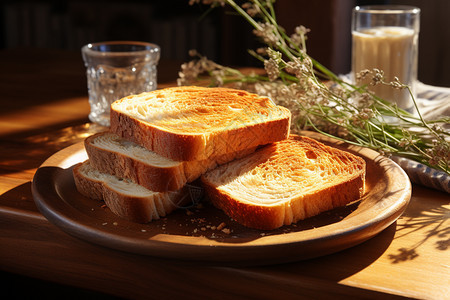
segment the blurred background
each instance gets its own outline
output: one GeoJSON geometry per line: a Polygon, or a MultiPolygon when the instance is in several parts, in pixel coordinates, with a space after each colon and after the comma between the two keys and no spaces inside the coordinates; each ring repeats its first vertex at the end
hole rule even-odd
{"type": "MultiPolygon", "coordinates": [[[[0,29],[0,49],[46,48],[79,51],[82,46],[90,42],[109,40],[136,40],[154,42],[162,47],[162,59],[179,64],[189,60],[188,51],[193,48],[216,62],[232,66],[262,66],[246,52],[259,46],[252,34],[250,26],[240,17],[222,8],[209,11],[206,6],[197,5],[189,6],[187,0],[115,0],[111,1],[93,0],[85,1],[67,0],[63,1],[51,0],[41,0],[33,1],[17,0],[15,1],[3,1],[0,7],[1,20],[0,29]]],[[[277,0],[276,8],[279,21],[290,35],[298,24],[310,28],[307,44],[309,54],[336,73],[345,74],[350,71],[351,39],[350,26],[352,9],[355,5],[378,4],[402,4],[413,5],[421,8],[421,28],[419,44],[419,80],[427,84],[450,87],[450,4],[449,0],[412,0],[408,1],[396,0],[373,1],[343,0],[277,0]]]]}

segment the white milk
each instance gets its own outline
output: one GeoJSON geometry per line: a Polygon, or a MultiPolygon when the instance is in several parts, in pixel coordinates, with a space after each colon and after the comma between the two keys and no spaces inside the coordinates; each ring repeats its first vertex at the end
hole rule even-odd
{"type": "MultiPolygon", "coordinates": [[[[386,82],[393,81],[394,77],[398,77],[402,83],[409,85],[412,88],[417,75],[417,35],[414,34],[414,30],[402,27],[376,27],[352,32],[353,40],[352,70],[354,75],[361,70],[377,68],[384,71],[386,82]]],[[[398,90],[388,86],[380,85],[369,87],[376,95],[386,100],[397,103],[400,108],[407,109],[412,109],[412,101],[407,89],[398,90]]]]}

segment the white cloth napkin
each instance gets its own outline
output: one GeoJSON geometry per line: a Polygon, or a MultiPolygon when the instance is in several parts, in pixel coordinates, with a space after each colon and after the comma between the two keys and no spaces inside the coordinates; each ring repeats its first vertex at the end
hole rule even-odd
{"type": "Polygon", "coordinates": [[[421,113],[425,119],[436,119],[443,116],[450,116],[450,88],[432,86],[428,85],[418,82],[417,87],[416,85],[417,103],[421,113]]]}
{"type": "MultiPolygon", "coordinates": [[[[423,117],[426,120],[436,119],[445,116],[450,116],[450,88],[430,86],[419,82],[416,87],[416,102],[423,117]]],[[[391,158],[402,167],[408,175],[412,182],[450,193],[450,176],[445,172],[434,169],[412,160],[395,156],[391,158]]],[[[446,128],[449,128],[450,124],[446,124],[446,128]]]]}
{"type": "MultiPolygon", "coordinates": [[[[427,120],[437,119],[444,116],[450,116],[450,88],[431,86],[417,81],[416,88],[416,102],[420,112],[424,119],[427,120]]],[[[412,160],[402,157],[394,156],[390,158],[400,165],[409,176],[410,180],[414,183],[426,186],[435,189],[450,193],[450,177],[447,173],[432,168],[412,160]]],[[[350,74],[340,75],[343,80],[350,82],[350,74]]],[[[450,124],[444,124],[445,128],[450,130],[450,124]]]]}

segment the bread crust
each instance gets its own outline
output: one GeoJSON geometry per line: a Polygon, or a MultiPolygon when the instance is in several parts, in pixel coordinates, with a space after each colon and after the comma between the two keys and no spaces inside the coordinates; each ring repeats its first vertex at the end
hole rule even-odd
{"type": "Polygon", "coordinates": [[[115,151],[102,148],[95,145],[95,140],[100,137],[111,133],[98,133],[86,138],[84,142],[86,151],[93,167],[102,172],[130,179],[136,183],[156,192],[172,191],[180,189],[187,181],[184,172],[182,163],[169,167],[160,167],[145,163],[139,160],[134,159],[131,157],[115,151]]]}
{"type": "Polygon", "coordinates": [[[101,132],[93,135],[85,139],[84,143],[86,151],[90,160],[90,164],[99,171],[128,179],[152,191],[158,192],[175,191],[181,189],[186,183],[194,181],[207,171],[217,166],[252,153],[257,148],[251,148],[225,154],[216,157],[198,161],[189,161],[175,162],[170,166],[158,166],[150,164],[110,149],[105,149],[95,144],[96,139],[101,138],[115,140],[121,138],[110,132],[101,132]]]}
{"type": "Polygon", "coordinates": [[[315,216],[321,213],[332,209],[338,207],[344,206],[359,199],[362,195],[360,193],[360,188],[364,183],[363,175],[358,177],[314,194],[306,195],[297,197],[287,202],[276,205],[271,205],[265,206],[246,203],[238,200],[224,192],[219,190],[209,182],[203,180],[203,186],[208,197],[214,206],[222,210],[230,217],[246,227],[263,230],[271,230],[276,229],[284,225],[289,225],[304,219],[315,216]]]}
{"type": "MultiPolygon", "coordinates": [[[[336,183],[325,188],[318,188],[308,193],[298,194],[286,200],[281,199],[275,203],[266,204],[254,203],[239,198],[223,189],[206,174],[201,177],[206,194],[213,204],[239,223],[247,227],[264,230],[271,230],[294,223],[300,220],[314,216],[331,209],[342,206],[357,200],[362,196],[364,191],[365,169],[365,162],[362,158],[341,150],[323,145],[323,144],[306,137],[299,137],[291,134],[290,139],[307,141],[315,144],[321,149],[325,149],[346,163],[350,163],[355,165],[355,174],[347,180],[341,181],[338,178],[336,183]]],[[[239,160],[220,167],[223,169],[231,165],[239,165],[239,160]]],[[[258,156],[260,150],[251,155],[258,156]]],[[[269,145],[265,147],[274,147],[274,145],[269,145]]],[[[257,190],[258,187],[249,187],[257,190]]],[[[211,173],[218,171],[212,170],[211,173]]],[[[282,141],[278,143],[283,143],[286,141],[282,141]]]]}
{"type": "Polygon", "coordinates": [[[98,180],[85,176],[81,169],[86,162],[74,165],[73,172],[73,176],[77,190],[83,195],[94,200],[104,200],[106,205],[112,212],[120,217],[133,222],[142,223],[147,223],[151,221],[167,215],[181,205],[183,205],[190,201],[185,188],[175,192],[159,193],[155,193],[150,196],[130,196],[108,186],[104,181],[98,180]]]}
{"type": "MultiPolygon", "coordinates": [[[[127,97],[112,104],[110,117],[111,123],[110,130],[120,136],[159,154],[178,161],[204,160],[213,157],[286,139],[289,135],[291,115],[289,109],[271,104],[268,100],[259,106],[256,102],[248,114],[255,119],[260,118],[263,114],[254,113],[255,107],[271,117],[265,118],[263,122],[241,126],[238,114],[232,115],[226,128],[215,131],[203,131],[181,133],[141,120],[122,112],[118,107],[127,101],[132,101],[132,97],[127,97]]],[[[178,93],[187,98],[192,93],[191,102],[195,103],[199,91],[205,95],[212,93],[225,96],[238,93],[241,97],[254,99],[256,95],[244,91],[222,88],[177,87],[163,90],[169,94],[173,93],[172,97],[176,98],[178,93]]],[[[192,119],[193,128],[198,120],[192,119]]],[[[233,104],[225,103],[224,106],[233,104]]],[[[152,95],[160,91],[154,91],[152,95]]]]}

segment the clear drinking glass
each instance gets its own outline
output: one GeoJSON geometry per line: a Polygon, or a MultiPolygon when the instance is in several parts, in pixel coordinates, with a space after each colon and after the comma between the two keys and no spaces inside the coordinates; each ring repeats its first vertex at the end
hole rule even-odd
{"type": "Polygon", "coordinates": [[[160,56],[160,47],[154,44],[150,43],[130,41],[115,41],[111,42],[102,42],[89,44],[82,47],[82,55],[86,69],[90,108],[89,120],[104,126],[110,126],[110,106],[112,102],[129,95],[154,90],[157,88],[157,66],[160,56]]]}
{"type": "MultiPolygon", "coordinates": [[[[367,78],[365,82],[356,82],[355,75],[362,70],[375,68],[384,71],[385,81],[392,82],[396,76],[404,84],[409,85],[414,93],[417,79],[418,49],[418,38],[420,23],[420,9],[416,7],[396,5],[376,5],[374,6],[360,6],[353,8],[352,23],[352,71],[354,83],[359,85],[368,83],[367,78]]],[[[397,103],[398,107],[408,110],[412,109],[413,103],[407,89],[397,89],[379,84],[370,88],[376,95],[386,100],[397,103]]]]}

